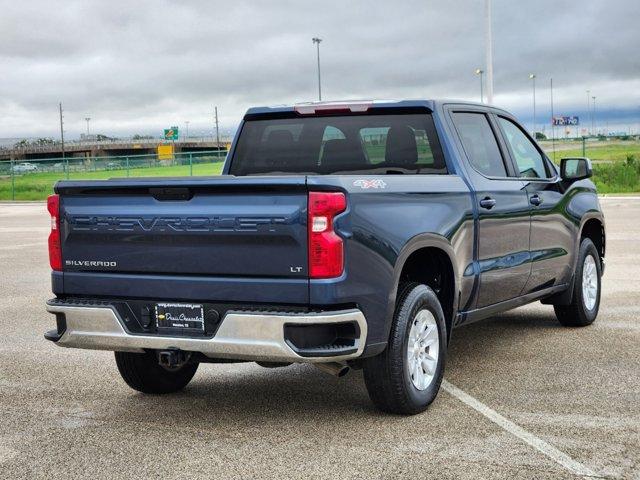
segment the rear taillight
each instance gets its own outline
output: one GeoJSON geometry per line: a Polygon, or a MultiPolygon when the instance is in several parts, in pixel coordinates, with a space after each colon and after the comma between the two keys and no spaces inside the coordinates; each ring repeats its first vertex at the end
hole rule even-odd
{"type": "Polygon", "coordinates": [[[309,277],[315,279],[339,277],[342,273],[344,268],[343,241],[334,231],[334,217],[346,209],[346,199],[344,193],[334,192],[309,192],[308,205],[308,233],[309,277]]]}
{"type": "Polygon", "coordinates": [[[59,212],[60,210],[59,197],[56,193],[47,197],[47,206],[48,210],[51,216],[51,231],[48,240],[49,255],[50,265],[53,270],[60,271],[62,270],[61,238],[60,231],[60,223],[59,212]]]}

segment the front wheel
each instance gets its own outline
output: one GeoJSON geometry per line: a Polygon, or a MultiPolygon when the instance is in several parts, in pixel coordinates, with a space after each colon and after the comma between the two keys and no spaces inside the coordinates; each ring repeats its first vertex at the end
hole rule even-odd
{"type": "Polygon", "coordinates": [[[378,356],[366,359],[363,366],[365,383],[370,397],[376,407],[386,412],[401,414],[416,414],[424,411],[436,397],[443,377],[446,353],[446,326],[442,309],[439,301],[433,290],[425,285],[413,283],[402,284],[398,290],[398,300],[388,345],[385,351],[378,356]]]}
{"type": "Polygon", "coordinates": [[[157,354],[154,350],[143,353],[115,352],[115,356],[117,367],[123,379],[132,389],[149,394],[163,394],[176,392],[184,388],[191,380],[195,374],[199,363],[187,363],[179,367],[169,368],[160,365],[157,354]]]}
{"type": "Polygon", "coordinates": [[[601,268],[600,257],[594,243],[586,237],[581,243],[579,251],[579,256],[575,273],[573,293],[571,303],[567,305],[554,305],[554,310],[557,318],[562,325],[572,327],[580,327],[590,325],[595,321],[599,308],[601,292],[601,268]]]}

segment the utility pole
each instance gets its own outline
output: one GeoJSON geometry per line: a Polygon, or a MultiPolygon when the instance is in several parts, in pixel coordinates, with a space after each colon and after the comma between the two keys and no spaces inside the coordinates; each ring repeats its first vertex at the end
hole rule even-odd
{"type": "Polygon", "coordinates": [[[474,73],[480,77],[480,97],[481,103],[484,103],[483,94],[483,89],[484,91],[483,84],[483,76],[484,72],[482,69],[478,68],[474,73]]]}
{"type": "Polygon", "coordinates": [[[65,154],[64,131],[63,124],[63,113],[62,104],[60,101],[59,106],[60,130],[61,135],[61,139],[62,149],[61,147],[63,160],[64,162],[65,154]]]}
{"type": "Polygon", "coordinates": [[[552,144],[553,156],[554,162],[556,157],[555,148],[555,130],[554,113],[553,92],[553,80],[551,77],[550,82],[550,99],[551,103],[552,135],[552,144]]]}
{"type": "Polygon", "coordinates": [[[536,75],[532,73],[528,77],[532,80],[533,86],[533,136],[535,140],[536,134],[536,90],[535,83],[536,75]]]}
{"type": "Polygon", "coordinates": [[[317,63],[318,85],[318,100],[322,102],[321,89],[321,79],[320,58],[320,54],[319,47],[322,40],[321,38],[315,37],[311,39],[313,43],[316,44],[317,50],[317,63]]]}
{"type": "MultiPolygon", "coordinates": [[[[587,100],[587,115],[588,113],[587,121],[587,125],[591,124],[591,128],[592,126],[591,106],[590,91],[591,90],[586,90],[587,100]]],[[[593,128],[592,127],[591,130],[588,135],[591,135],[592,133],[593,128]]]]}
{"type": "Polygon", "coordinates": [[[489,105],[493,104],[493,70],[492,47],[492,30],[491,7],[491,0],[485,0],[485,32],[486,36],[485,40],[486,68],[487,80],[486,78],[487,102],[489,105]]]}
{"type": "Polygon", "coordinates": [[[218,112],[217,106],[214,107],[215,120],[216,138],[217,155],[219,158],[220,146],[219,133],[218,112]]]}
{"type": "Polygon", "coordinates": [[[592,96],[593,104],[592,124],[592,129],[595,135],[596,133],[597,135],[596,130],[597,125],[596,118],[596,96],[592,96]]]}

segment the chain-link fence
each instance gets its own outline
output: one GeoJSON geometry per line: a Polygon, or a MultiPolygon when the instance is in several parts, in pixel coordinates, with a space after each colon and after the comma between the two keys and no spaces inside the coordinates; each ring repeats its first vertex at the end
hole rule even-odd
{"type": "Polygon", "coordinates": [[[116,177],[167,176],[214,175],[220,174],[227,151],[212,151],[184,152],[179,153],[94,157],[67,157],[21,160],[0,160],[0,200],[41,200],[51,193],[55,182],[59,180],[104,179],[116,177]]]}

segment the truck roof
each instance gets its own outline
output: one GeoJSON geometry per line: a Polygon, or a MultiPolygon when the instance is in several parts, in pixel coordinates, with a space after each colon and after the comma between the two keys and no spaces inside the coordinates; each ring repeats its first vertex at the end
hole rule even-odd
{"type": "Polygon", "coordinates": [[[274,113],[283,113],[297,111],[300,113],[312,114],[315,110],[348,109],[352,111],[361,111],[373,106],[377,108],[408,108],[423,107],[433,111],[440,105],[448,103],[452,103],[487,108],[497,108],[483,103],[462,100],[446,99],[418,99],[408,100],[366,99],[354,100],[308,102],[293,104],[286,104],[270,106],[252,107],[246,113],[246,115],[256,115],[274,113]]]}

